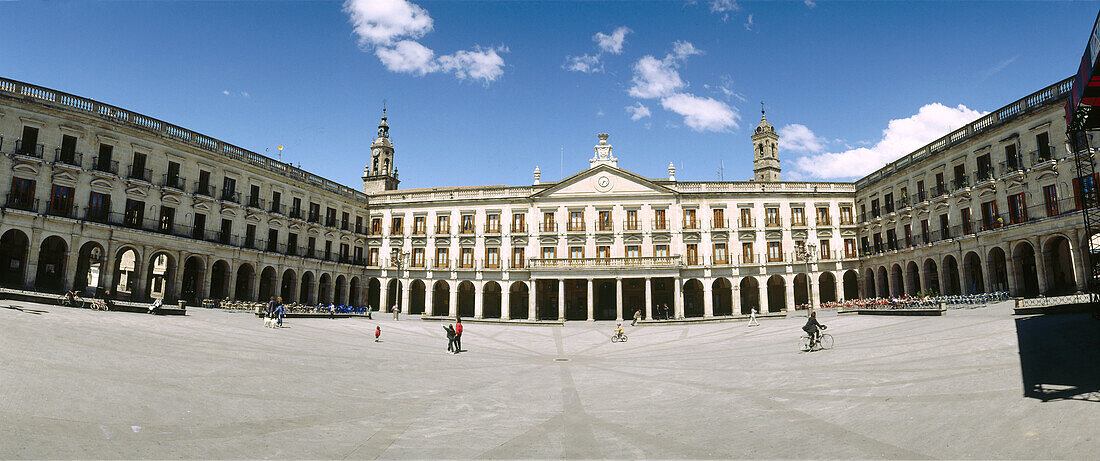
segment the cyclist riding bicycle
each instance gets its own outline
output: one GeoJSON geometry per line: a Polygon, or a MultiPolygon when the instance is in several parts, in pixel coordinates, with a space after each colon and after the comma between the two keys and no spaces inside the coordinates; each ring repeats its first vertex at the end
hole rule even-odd
{"type": "Polygon", "coordinates": [[[820,338],[820,330],[824,329],[827,327],[819,323],[816,318],[816,311],[811,311],[809,315],[808,320],[802,329],[805,331],[810,338],[810,344],[811,350],[816,345],[820,338]]]}
{"type": "Polygon", "coordinates": [[[66,302],[70,304],[71,305],[75,305],[77,300],[77,292],[73,290],[71,290],[66,292],[66,302]]]}

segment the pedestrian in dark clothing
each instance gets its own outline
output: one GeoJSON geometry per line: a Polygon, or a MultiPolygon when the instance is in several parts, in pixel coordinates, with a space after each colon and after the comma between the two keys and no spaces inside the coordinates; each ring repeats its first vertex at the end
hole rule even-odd
{"type": "Polygon", "coordinates": [[[455,354],[456,352],[454,345],[455,341],[455,330],[451,325],[447,325],[443,327],[446,333],[448,341],[447,349],[449,353],[455,354]]]}
{"type": "Polygon", "coordinates": [[[455,331],[456,334],[455,339],[455,353],[461,352],[461,338],[463,330],[460,318],[456,318],[455,331]]]}
{"type": "Polygon", "coordinates": [[[274,313],[277,304],[274,297],[270,297],[269,302],[268,302],[266,307],[265,316],[269,316],[274,313]]]}

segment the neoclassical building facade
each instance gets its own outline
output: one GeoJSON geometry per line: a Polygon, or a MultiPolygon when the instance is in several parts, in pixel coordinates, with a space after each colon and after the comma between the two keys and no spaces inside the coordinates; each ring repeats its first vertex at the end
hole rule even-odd
{"type": "Polygon", "coordinates": [[[536,166],[531,185],[400,189],[397,168],[400,159],[384,112],[358,191],[267,157],[160,120],[82,97],[0,78],[0,169],[0,188],[8,192],[0,210],[0,285],[48,292],[109,290],[124,298],[264,300],[277,295],[287,302],[396,306],[411,314],[505,319],[606,320],[629,318],[638,309],[647,317],[726,317],[789,310],[797,306],[858,297],[934,291],[941,293],[1005,290],[1023,296],[1073,291],[1083,287],[1082,226],[1073,198],[1095,190],[1095,178],[1075,178],[1059,104],[1066,99],[1067,80],[1004,107],[856,182],[800,182],[780,181],[779,136],[763,114],[751,137],[755,178],[749,181],[679,181],[670,163],[667,177],[649,178],[620,167],[607,134],[599,135],[589,167],[559,181],[543,181],[536,166]]]}

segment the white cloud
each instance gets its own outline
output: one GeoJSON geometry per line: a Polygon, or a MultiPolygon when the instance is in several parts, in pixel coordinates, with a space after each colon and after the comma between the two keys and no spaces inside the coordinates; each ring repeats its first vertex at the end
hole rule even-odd
{"type": "Polygon", "coordinates": [[[381,47],[376,48],[375,53],[385,67],[392,72],[401,72],[422,75],[436,71],[438,67],[435,61],[433,51],[417,42],[410,40],[404,40],[396,43],[392,48],[381,47]]]}
{"type": "Polygon", "coordinates": [[[754,25],[754,18],[752,14],[749,14],[747,20],[744,25],[745,29],[750,31],[753,29],[754,25]]]}
{"type": "Polygon", "coordinates": [[[816,7],[816,2],[812,0],[804,0],[804,2],[803,2],[807,7],[812,8],[816,7]]]}
{"type": "Polygon", "coordinates": [[[636,105],[632,106],[626,106],[625,108],[626,112],[630,115],[631,120],[636,121],[641,119],[647,117],[651,116],[651,112],[649,108],[640,102],[636,102],[636,105]]]}
{"type": "Polygon", "coordinates": [[[736,0],[712,0],[710,3],[710,8],[713,13],[721,13],[724,21],[728,20],[731,14],[731,13],[741,10],[740,6],[736,0]]]}
{"type": "Polygon", "coordinates": [[[991,76],[1001,71],[1014,62],[1021,56],[1016,55],[1012,57],[1002,61],[990,69],[986,73],[986,77],[991,76]]]}
{"type": "Polygon", "coordinates": [[[679,93],[662,98],[661,106],[684,117],[684,123],[696,131],[722,131],[738,127],[739,114],[725,103],[711,98],[698,97],[691,94],[679,93]]]}
{"type": "Polygon", "coordinates": [[[631,96],[644,99],[656,98],[666,96],[685,86],[676,69],[676,63],[671,60],[659,60],[651,55],[647,55],[638,60],[634,66],[634,76],[632,80],[633,84],[628,91],[631,96]]]}
{"type": "Polygon", "coordinates": [[[246,91],[242,91],[241,94],[242,97],[246,98],[250,98],[250,94],[246,91]]]}
{"type": "Polygon", "coordinates": [[[593,39],[601,50],[613,54],[622,54],[623,46],[627,34],[633,31],[627,27],[621,25],[609,34],[605,34],[601,32],[596,33],[593,37],[593,39]]]}
{"type": "Polygon", "coordinates": [[[481,81],[485,86],[503,75],[504,62],[498,53],[505,53],[509,51],[507,47],[498,47],[484,48],[477,46],[471,51],[459,51],[452,55],[440,56],[438,60],[441,71],[454,74],[458,78],[463,80],[468,79],[481,81]]]}
{"type": "Polygon", "coordinates": [[[223,90],[222,93],[224,95],[228,95],[226,96],[230,95],[230,92],[227,90],[223,90]]]}
{"type": "Polygon", "coordinates": [[[418,39],[433,29],[433,21],[426,10],[406,0],[346,0],[342,9],[349,16],[361,46],[368,47],[374,45],[388,45],[401,38],[418,39]]]}
{"type": "Polygon", "coordinates": [[[808,127],[800,124],[789,124],[779,129],[778,134],[780,137],[779,146],[782,150],[789,151],[807,153],[819,153],[825,150],[827,140],[821,137],[816,136],[808,127]]]}
{"type": "Polygon", "coordinates": [[[387,71],[415,74],[421,76],[436,72],[450,73],[461,80],[477,80],[487,85],[503,76],[504,59],[499,55],[509,50],[504,46],[484,48],[476,46],[471,50],[461,50],[449,55],[442,55],[437,58],[433,50],[416,41],[433,30],[433,22],[427,10],[407,0],[345,0],[343,10],[349,17],[361,48],[365,51],[373,50],[387,71]]]}
{"type": "Polygon", "coordinates": [[[794,160],[795,167],[809,176],[817,178],[850,178],[863,176],[871,173],[888,163],[986,114],[960,105],[951,107],[938,103],[932,103],[921,107],[915,115],[907,118],[891,120],[883,133],[882,139],[870,147],[861,147],[840,152],[823,153],[801,157],[794,160]]]}
{"type": "Polygon", "coordinates": [[[561,68],[571,71],[587,73],[603,72],[603,66],[598,55],[590,55],[586,54],[581,56],[566,56],[566,61],[561,68]]]}
{"type": "Polygon", "coordinates": [[[691,42],[685,41],[676,41],[673,45],[673,53],[666,56],[666,60],[673,60],[682,61],[690,56],[703,54],[703,52],[694,46],[691,42]]]}

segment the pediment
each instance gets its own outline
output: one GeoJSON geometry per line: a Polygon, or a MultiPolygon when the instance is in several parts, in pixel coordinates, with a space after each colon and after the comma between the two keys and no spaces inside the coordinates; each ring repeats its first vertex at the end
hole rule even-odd
{"type": "MultiPolygon", "coordinates": [[[[274,227],[280,227],[282,226],[282,222],[280,220],[276,219],[269,219],[268,222],[269,226],[274,227]]],[[[293,228],[293,226],[290,227],[293,228]]]]}
{"type": "Polygon", "coordinates": [[[99,178],[91,180],[90,185],[93,190],[105,192],[110,192],[112,189],[112,183],[104,179],[97,179],[99,178]]]}
{"type": "Polygon", "coordinates": [[[754,241],[756,240],[756,236],[754,232],[743,232],[739,233],[739,240],[742,241],[754,241]]]}
{"type": "Polygon", "coordinates": [[[808,232],[804,230],[799,230],[797,231],[793,231],[791,234],[793,239],[798,240],[806,240],[808,236],[808,232]]]}
{"type": "Polygon", "coordinates": [[[582,236],[569,236],[567,240],[568,245],[569,244],[580,244],[582,245],[586,243],[586,237],[582,236]]]}
{"type": "Polygon", "coordinates": [[[1057,169],[1052,165],[1050,166],[1036,169],[1032,171],[1032,175],[1038,180],[1049,178],[1057,177],[1058,173],[1057,169]]]}
{"type": "Polygon", "coordinates": [[[543,236],[538,240],[542,244],[556,244],[557,242],[557,237],[553,236],[543,236]]]}
{"type": "Polygon", "coordinates": [[[205,202],[196,202],[193,207],[194,209],[206,212],[210,212],[211,210],[209,203],[205,202]]]}
{"type": "Polygon", "coordinates": [[[77,178],[73,174],[63,171],[61,171],[54,174],[52,178],[55,183],[63,183],[74,184],[77,182],[77,178]]]}
{"type": "Polygon", "coordinates": [[[487,245],[501,245],[501,240],[503,240],[499,237],[485,237],[483,242],[487,245]]]}
{"type": "Polygon", "coordinates": [[[255,222],[261,222],[261,215],[260,215],[256,213],[246,213],[245,218],[246,221],[255,222]]]}
{"type": "Polygon", "coordinates": [[[181,203],[178,197],[171,195],[162,195],[161,200],[163,203],[177,206],[181,203]]]}
{"type": "Polygon", "coordinates": [[[697,243],[701,241],[700,234],[696,233],[683,233],[682,239],[684,242],[697,243]]]}
{"type": "Polygon", "coordinates": [[[27,164],[17,164],[12,167],[14,173],[20,173],[33,176],[37,176],[38,172],[37,169],[27,164]]]}
{"type": "Polygon", "coordinates": [[[546,198],[592,197],[597,198],[610,197],[675,195],[674,191],[629,171],[607,165],[598,165],[575,174],[546,189],[535,194],[531,197],[546,198]]]}
{"type": "Polygon", "coordinates": [[[644,242],[644,238],[639,235],[625,235],[623,238],[624,243],[637,243],[639,244],[644,242]]]}
{"type": "Polygon", "coordinates": [[[652,237],[652,241],[655,243],[667,243],[671,241],[671,236],[668,234],[654,234],[652,237]]]}
{"type": "Polygon", "coordinates": [[[372,238],[367,241],[368,245],[368,246],[377,247],[381,246],[383,242],[382,243],[382,239],[378,238],[372,238]]]}
{"type": "Polygon", "coordinates": [[[832,236],[832,231],[829,229],[820,229],[816,231],[819,238],[820,237],[827,238],[832,236]]]}
{"type": "MultiPolygon", "coordinates": [[[[472,237],[463,237],[459,238],[459,245],[466,246],[471,246],[476,244],[476,239],[472,237]]],[[[395,245],[391,244],[391,246],[399,246],[400,244],[395,245]]]]}
{"type": "Polygon", "coordinates": [[[729,237],[728,232],[712,232],[711,237],[711,241],[722,242],[728,241],[729,237]]]}
{"type": "Polygon", "coordinates": [[[777,240],[782,239],[783,236],[781,231],[769,231],[765,233],[765,239],[768,240],[777,240]]]}
{"type": "Polygon", "coordinates": [[[131,195],[143,198],[145,198],[148,196],[147,189],[142,187],[127,187],[125,191],[127,195],[131,195]]]}
{"type": "Polygon", "coordinates": [[[412,239],[412,245],[415,246],[426,246],[427,240],[428,239],[422,238],[414,238],[416,239],[412,239]]]}
{"type": "Polygon", "coordinates": [[[996,197],[996,192],[995,188],[983,188],[980,192],[976,193],[979,198],[984,198],[992,196],[996,197]]]}
{"type": "Polygon", "coordinates": [[[511,240],[513,246],[523,246],[527,245],[528,241],[529,240],[525,237],[521,237],[513,236],[512,235],[511,240]]]}
{"type": "Polygon", "coordinates": [[[220,211],[220,214],[224,216],[235,217],[237,216],[237,213],[231,209],[226,207],[222,207],[220,211]]]}
{"type": "Polygon", "coordinates": [[[599,235],[595,237],[595,243],[600,244],[611,244],[615,243],[615,237],[607,235],[599,235]]]}
{"type": "Polygon", "coordinates": [[[840,232],[841,237],[856,237],[858,233],[853,230],[849,229],[845,229],[840,232]]]}

